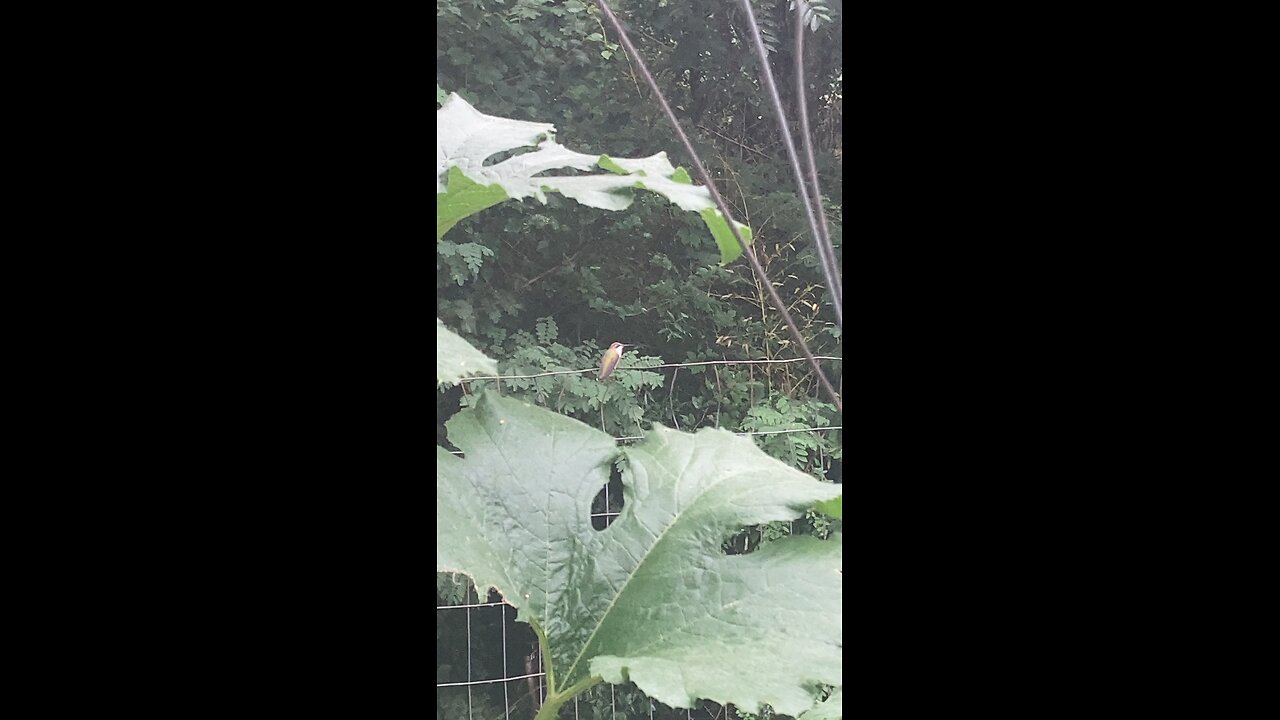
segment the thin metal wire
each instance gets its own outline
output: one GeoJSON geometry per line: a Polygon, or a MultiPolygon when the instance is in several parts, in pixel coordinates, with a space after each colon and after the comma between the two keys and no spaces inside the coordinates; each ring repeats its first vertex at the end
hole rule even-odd
{"type": "Polygon", "coordinates": [[[536,650],[538,659],[538,666],[540,671],[538,675],[538,685],[539,701],[538,706],[539,708],[545,703],[546,691],[549,688],[544,688],[544,683],[545,669],[543,665],[543,657],[541,653],[541,643],[539,642],[536,650]]]}
{"type": "Polygon", "coordinates": [[[767,435],[782,434],[798,432],[805,432],[825,430],[840,430],[843,426],[828,426],[816,428],[804,428],[783,430],[771,431],[758,431],[734,433],[738,435],[767,435]]]}
{"type": "MultiPolygon", "coordinates": [[[[685,363],[669,363],[645,367],[637,366],[619,366],[616,370],[647,370],[661,368],[675,368],[712,365],[736,365],[779,364],[799,362],[806,362],[807,358],[783,359],[733,360],[704,361],[685,363]]],[[[599,371],[598,366],[579,370],[550,371],[542,373],[523,375],[477,376],[459,379],[461,383],[495,380],[528,379],[551,376],[595,372],[599,371]]],[[[825,356],[815,356],[815,360],[843,360],[843,357],[825,356]]]]}
{"type": "MultiPolygon", "coordinates": [[[[502,614],[501,620],[503,651],[503,674],[509,671],[507,645],[507,638],[505,618],[505,611],[506,605],[503,603],[501,612],[502,614]]],[[[503,682],[504,708],[506,720],[510,720],[509,682],[503,682]]]]}
{"type": "MultiPolygon", "coordinates": [[[[831,430],[843,430],[842,426],[823,426],[825,427],[791,429],[772,431],[748,431],[732,433],[739,436],[770,435],[783,434],[801,432],[809,432],[831,430]]],[[[615,438],[616,441],[639,440],[645,439],[645,436],[624,436],[615,438]]],[[[461,456],[465,454],[463,451],[447,451],[452,454],[461,456]]]]}
{"type": "Polygon", "coordinates": [[[448,683],[437,683],[435,687],[447,687],[470,686],[489,684],[501,682],[505,682],[543,676],[546,673],[541,672],[537,673],[531,673],[519,676],[475,681],[448,683]]]}
{"type": "MultiPolygon", "coordinates": [[[[467,682],[468,714],[469,719],[473,715],[472,706],[472,695],[470,685],[472,679],[471,640],[471,610],[469,607],[466,611],[467,641],[467,682]]],[[[477,592],[477,600],[478,598],[478,590],[477,592]]]]}
{"type": "Polygon", "coordinates": [[[490,603],[464,604],[457,605],[437,606],[436,609],[439,610],[454,609],[504,606],[508,604],[504,602],[492,602],[490,603]]]}

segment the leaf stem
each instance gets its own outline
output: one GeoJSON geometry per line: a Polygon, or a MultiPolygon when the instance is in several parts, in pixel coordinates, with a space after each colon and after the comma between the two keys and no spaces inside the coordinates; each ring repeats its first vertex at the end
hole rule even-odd
{"type": "Polygon", "coordinates": [[[549,693],[542,707],[533,720],[555,720],[558,714],[559,708],[575,696],[589,689],[602,682],[602,678],[598,676],[591,676],[560,693],[549,693]]]}
{"type": "Polygon", "coordinates": [[[548,642],[545,633],[538,623],[531,618],[529,623],[537,635],[546,675],[546,682],[549,696],[554,695],[556,686],[554,680],[555,676],[552,658],[549,652],[548,642]]]}
{"type": "Polygon", "coordinates": [[[603,681],[599,675],[588,677],[568,688],[561,691],[556,689],[554,667],[549,650],[548,641],[545,633],[540,624],[531,619],[530,624],[538,638],[546,674],[548,693],[534,720],[556,720],[559,708],[575,696],[603,681]]]}

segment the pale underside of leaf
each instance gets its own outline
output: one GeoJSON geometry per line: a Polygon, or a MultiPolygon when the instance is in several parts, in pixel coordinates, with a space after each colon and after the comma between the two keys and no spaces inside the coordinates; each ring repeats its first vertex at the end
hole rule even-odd
{"type": "Polygon", "coordinates": [[[486,356],[465,340],[451,331],[437,318],[436,328],[437,366],[437,385],[454,384],[463,377],[480,374],[497,375],[496,363],[486,356]]]}
{"type": "MultiPolygon", "coordinates": [[[[687,174],[671,165],[664,151],[649,157],[631,159],[574,152],[554,141],[555,126],[484,115],[453,93],[437,113],[437,238],[462,218],[506,198],[521,199],[532,197],[546,204],[546,191],[558,192],[590,207],[613,211],[625,210],[632,204],[631,189],[644,189],[662,195],[683,210],[700,214],[715,238],[724,265],[741,255],[741,247],[731,237],[726,220],[715,205],[707,188],[687,183],[687,174]],[[453,179],[447,186],[442,179],[456,167],[471,183],[456,188],[453,179]],[[519,150],[527,150],[490,165],[484,163],[496,154],[519,150]],[[596,174],[552,175],[547,173],[569,169],[596,174]],[[467,197],[451,199],[455,194],[467,197]]],[[[752,235],[746,225],[734,223],[747,243],[752,235]]]]}
{"type": "Polygon", "coordinates": [[[437,194],[445,192],[445,188],[440,179],[450,166],[456,166],[469,175],[483,164],[486,159],[498,153],[517,148],[532,146],[555,132],[554,124],[523,121],[487,115],[478,111],[454,92],[437,112],[437,194]]]}

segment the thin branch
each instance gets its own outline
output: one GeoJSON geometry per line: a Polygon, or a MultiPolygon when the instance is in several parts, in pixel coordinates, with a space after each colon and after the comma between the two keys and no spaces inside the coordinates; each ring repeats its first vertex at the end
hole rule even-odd
{"type": "Polygon", "coordinates": [[[716,131],[699,124],[694,126],[702,130],[713,134],[728,142],[732,143],[752,152],[766,159],[771,159],[769,156],[732,138],[726,136],[716,131]]]}
{"type": "Polygon", "coordinates": [[[524,286],[526,288],[555,271],[566,267],[569,263],[573,262],[582,251],[580,248],[579,250],[563,260],[560,264],[554,266],[527,281],[524,286]]]}

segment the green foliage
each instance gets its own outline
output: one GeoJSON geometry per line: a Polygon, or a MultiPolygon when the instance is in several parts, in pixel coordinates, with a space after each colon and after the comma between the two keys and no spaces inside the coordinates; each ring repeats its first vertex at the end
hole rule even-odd
{"type": "MultiPolygon", "coordinates": [[[[816,32],[821,25],[830,25],[833,21],[833,9],[828,5],[826,0],[807,0],[808,4],[807,10],[802,21],[808,25],[812,31],[816,32]]],[[[789,0],[788,9],[794,11],[796,6],[795,0],[789,0]]]]}
{"type": "Polygon", "coordinates": [[[446,605],[464,605],[468,594],[475,595],[476,591],[471,579],[465,575],[454,573],[437,573],[437,599],[446,605]]]}
{"type": "Polygon", "coordinates": [[[437,254],[445,263],[449,270],[450,277],[460,286],[477,276],[483,263],[483,256],[493,256],[493,251],[485,246],[472,242],[458,244],[445,240],[440,240],[437,247],[437,254]]]}
{"type": "MultiPolygon", "coordinates": [[[[650,715],[650,709],[657,709],[657,704],[632,684],[628,683],[620,685],[598,685],[584,692],[575,706],[575,714],[567,711],[563,714],[574,716],[576,720],[615,720],[619,718],[636,718],[647,719],[650,715]]],[[[677,715],[670,713],[663,713],[671,717],[687,718],[686,714],[682,711],[677,715]]],[[[661,713],[655,713],[655,717],[661,717],[661,713]]]]}
{"type": "Polygon", "coordinates": [[[473,397],[488,388],[500,389],[504,394],[520,398],[582,421],[616,436],[637,435],[643,430],[642,422],[657,420],[661,412],[659,391],[664,384],[662,375],[647,369],[662,363],[661,358],[625,352],[617,370],[605,381],[597,380],[597,372],[605,349],[594,342],[568,346],[556,342],[559,327],[550,317],[537,320],[534,336],[524,331],[516,331],[507,340],[493,345],[494,354],[508,358],[498,365],[502,381],[480,381],[469,383],[472,395],[462,400],[462,407],[469,406],[473,397]],[[545,372],[563,373],[538,377],[521,377],[545,372]],[[565,372],[585,369],[583,373],[565,372]]]}
{"type": "Polygon", "coordinates": [[[450,718],[482,720],[504,720],[507,716],[506,711],[496,701],[481,693],[473,693],[469,698],[465,687],[450,687],[437,690],[437,718],[450,718]]]}
{"type": "Polygon", "coordinates": [[[815,703],[811,688],[818,683],[840,683],[840,650],[841,542],[799,538],[769,544],[748,555],[727,557],[718,552],[715,541],[740,525],[786,520],[840,491],[768,458],[747,440],[707,428],[692,435],[656,427],[642,444],[622,451],[626,510],[606,531],[594,531],[586,521],[593,497],[606,482],[617,451],[612,438],[571,419],[486,392],[475,408],[464,411],[449,422],[449,440],[467,454],[465,460],[437,450],[437,572],[466,572],[482,588],[494,587],[533,627],[543,645],[549,691],[545,715],[596,682],[633,682],[652,698],[675,707],[689,707],[701,696],[755,710],[762,702],[794,715],[815,703]]]}
{"type": "Polygon", "coordinates": [[[823,458],[840,458],[841,450],[832,431],[820,432],[780,432],[830,426],[837,415],[834,405],[812,398],[796,401],[786,396],[776,397],[772,404],[762,403],[750,408],[740,426],[743,431],[766,433],[757,436],[757,444],[771,456],[825,479],[825,465],[823,458]]]}

